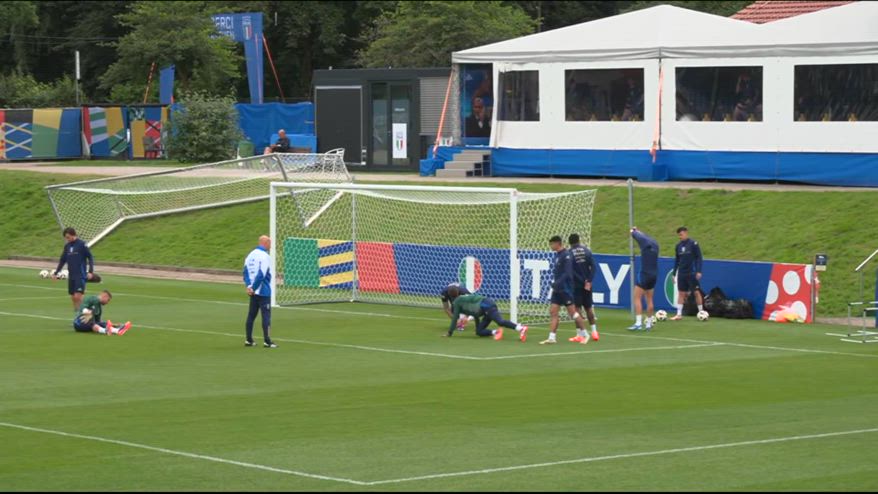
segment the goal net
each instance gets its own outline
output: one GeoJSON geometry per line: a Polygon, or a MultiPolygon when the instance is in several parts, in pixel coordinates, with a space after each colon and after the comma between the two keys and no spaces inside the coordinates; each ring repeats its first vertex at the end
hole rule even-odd
{"type": "Polygon", "coordinates": [[[343,149],[320,154],[277,153],[175,169],[50,186],[46,187],[49,199],[61,228],[73,227],[84,241],[92,246],[125,220],[224,206],[267,199],[270,182],[279,180],[306,182],[351,182],[351,178],[345,166],[343,149]]]}
{"type": "Polygon", "coordinates": [[[552,259],[548,241],[551,236],[578,233],[586,244],[590,243],[595,190],[587,190],[565,193],[523,193],[513,189],[497,188],[288,183],[271,184],[271,235],[274,240],[273,261],[273,305],[353,301],[427,307],[440,305],[440,292],[450,283],[459,283],[471,291],[494,299],[500,308],[519,322],[531,324],[548,320],[552,259]]]}

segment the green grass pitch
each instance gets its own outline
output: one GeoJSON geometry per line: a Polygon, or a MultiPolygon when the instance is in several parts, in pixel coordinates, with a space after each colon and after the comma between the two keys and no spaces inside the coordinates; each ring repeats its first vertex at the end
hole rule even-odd
{"type": "Polygon", "coordinates": [[[510,335],[501,342],[474,337],[472,327],[450,339],[440,337],[448,324],[439,310],[357,304],[336,304],[274,310],[273,335],[280,349],[242,347],[246,297],[241,286],[105,276],[103,285],[116,295],[104,314],[113,321],[133,320],[135,328],[123,337],[76,334],[71,329],[72,310],[64,282],[38,279],[37,270],[0,269],[0,488],[13,491],[36,490],[494,490],[878,490],[878,346],[844,343],[823,334],[829,327],[725,320],[666,322],[647,335],[628,333],[628,313],[598,309],[601,340],[584,346],[567,343],[573,327],[564,324],[557,346],[539,346],[548,329],[536,326],[525,345],[510,335]]]}

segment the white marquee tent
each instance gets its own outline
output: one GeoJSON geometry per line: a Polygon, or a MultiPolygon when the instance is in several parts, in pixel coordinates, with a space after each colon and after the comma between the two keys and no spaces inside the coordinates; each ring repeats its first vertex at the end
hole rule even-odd
{"type": "MultiPolygon", "coordinates": [[[[858,2],[761,25],[664,5],[453,53],[453,64],[493,64],[494,93],[500,98],[499,76],[518,71],[538,71],[538,121],[498,121],[498,110],[493,115],[490,145],[497,148],[543,150],[648,151],[658,135],[662,151],[809,153],[878,153],[878,121],[826,121],[797,119],[795,105],[796,65],[878,64],[878,2],[858,2]],[[733,121],[681,118],[677,110],[677,69],[697,67],[737,67],[761,71],[761,117],[753,121],[733,121]],[[643,115],[633,121],[573,121],[565,116],[565,83],[572,71],[593,69],[642,69],[643,79],[643,115]],[[662,102],[660,120],[658,116],[660,94],[662,102]]],[[[871,101],[878,101],[878,78],[872,88],[871,101]]]]}

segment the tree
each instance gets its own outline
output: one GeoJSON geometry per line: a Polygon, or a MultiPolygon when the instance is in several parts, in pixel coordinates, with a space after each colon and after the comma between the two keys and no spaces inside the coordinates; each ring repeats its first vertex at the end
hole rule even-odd
{"type": "Polygon", "coordinates": [[[235,143],[244,137],[239,127],[238,113],[235,107],[235,99],[228,96],[220,97],[212,96],[204,92],[183,93],[179,102],[182,110],[174,113],[170,140],[168,148],[170,157],[185,162],[214,162],[226,160],[234,157],[235,143]]]}
{"type": "Polygon", "coordinates": [[[458,1],[401,1],[395,11],[383,15],[375,22],[372,41],[360,56],[361,63],[368,67],[438,67],[450,65],[452,52],[513,38],[532,33],[536,24],[518,6],[504,5],[499,1],[480,1],[462,0],[458,1]]]}
{"type": "Polygon", "coordinates": [[[625,1],[570,1],[518,0],[506,2],[520,7],[531,17],[538,22],[538,31],[545,31],[586,22],[618,14],[632,2],[625,1]]]}
{"type": "MultiPolygon", "coordinates": [[[[12,45],[13,61],[17,70],[21,71],[27,68],[26,52],[28,41],[25,34],[26,31],[38,25],[37,9],[35,3],[30,1],[6,1],[0,3],[0,38],[6,38],[12,45]]],[[[7,51],[0,44],[0,50],[7,51]]]]}
{"type": "Polygon", "coordinates": [[[131,103],[132,88],[145,88],[151,64],[156,62],[156,78],[159,67],[176,64],[176,79],[181,91],[200,91],[214,95],[224,95],[233,92],[233,83],[240,75],[238,68],[239,57],[236,53],[234,42],[216,34],[210,15],[217,12],[217,6],[205,1],[169,1],[165,2],[141,1],[133,4],[131,10],[117,17],[120,23],[131,28],[131,32],[112,45],[117,48],[117,61],[111,65],[101,79],[101,86],[106,89],[122,86],[112,94],[129,99],[118,103],[131,103]]]}

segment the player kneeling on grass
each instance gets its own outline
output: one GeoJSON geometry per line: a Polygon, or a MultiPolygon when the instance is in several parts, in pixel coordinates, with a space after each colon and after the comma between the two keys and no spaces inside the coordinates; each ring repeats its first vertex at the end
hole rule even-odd
{"type": "MultiPolygon", "coordinates": [[[[459,285],[458,283],[449,283],[440,293],[441,301],[442,299],[443,309],[448,317],[452,317],[451,303],[452,299],[449,295],[449,290],[453,287],[457,287],[459,295],[469,295],[470,293],[468,289],[459,285]]],[[[457,331],[464,331],[465,327],[468,322],[473,320],[473,316],[461,315],[457,321],[457,331]]]]}
{"type": "Polygon", "coordinates": [[[503,327],[509,328],[519,332],[519,338],[522,343],[526,341],[528,327],[504,319],[493,300],[477,294],[460,295],[459,287],[449,287],[449,295],[452,301],[452,308],[453,314],[448,332],[445,336],[450,336],[454,334],[457,323],[461,315],[474,317],[476,321],[476,334],[481,337],[493,336],[495,340],[501,340],[503,336],[503,327]],[[486,329],[492,321],[497,323],[501,327],[495,330],[486,329]]]}
{"type": "Polygon", "coordinates": [[[131,327],[131,323],[127,322],[120,327],[113,326],[111,321],[102,322],[101,319],[103,306],[111,302],[112,296],[108,290],[103,290],[98,296],[93,295],[85,297],[73,322],[73,327],[76,332],[93,332],[110,335],[124,335],[131,327]]]}

